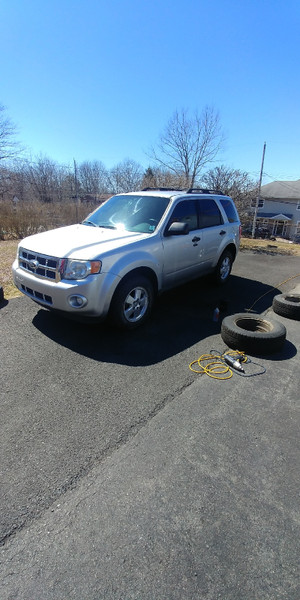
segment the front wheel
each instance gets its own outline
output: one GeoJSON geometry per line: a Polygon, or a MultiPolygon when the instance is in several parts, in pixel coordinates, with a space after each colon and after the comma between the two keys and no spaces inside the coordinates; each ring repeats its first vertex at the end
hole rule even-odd
{"type": "Polygon", "coordinates": [[[111,316],[115,325],[124,329],[133,329],[141,325],[148,317],[152,308],[154,296],[153,286],[149,279],[141,275],[137,275],[126,279],[120,283],[114,295],[111,306],[111,316]]]}
{"type": "Polygon", "coordinates": [[[226,283],[228,279],[231,272],[233,262],[233,258],[232,255],[230,251],[225,251],[221,256],[218,262],[214,275],[215,280],[218,284],[222,284],[226,283]]]}

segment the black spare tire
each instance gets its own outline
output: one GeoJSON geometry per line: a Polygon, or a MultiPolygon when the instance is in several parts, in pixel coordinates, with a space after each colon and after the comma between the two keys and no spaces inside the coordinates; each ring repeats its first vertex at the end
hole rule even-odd
{"type": "Polygon", "coordinates": [[[230,348],[251,353],[260,355],[278,352],[282,347],[286,338],[286,329],[284,325],[274,320],[270,320],[259,315],[254,315],[247,313],[238,313],[224,318],[221,327],[221,335],[223,340],[230,348]]]}
{"type": "Polygon", "coordinates": [[[287,293],[285,294],[279,294],[274,297],[272,307],[275,313],[288,318],[296,320],[300,320],[300,294],[287,293]]]}

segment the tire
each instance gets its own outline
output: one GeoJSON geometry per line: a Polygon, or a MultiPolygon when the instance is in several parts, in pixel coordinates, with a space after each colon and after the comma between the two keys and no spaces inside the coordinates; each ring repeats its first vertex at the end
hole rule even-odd
{"type": "Polygon", "coordinates": [[[215,270],[214,277],[216,283],[223,285],[227,282],[231,272],[233,261],[233,256],[229,250],[225,250],[221,256],[219,260],[215,270]]]}
{"type": "Polygon", "coordinates": [[[248,313],[239,313],[224,318],[221,327],[221,335],[223,340],[230,348],[251,353],[255,355],[272,354],[281,350],[286,338],[286,329],[283,324],[276,321],[272,321],[259,315],[251,315],[248,313]]]}
{"type": "Polygon", "coordinates": [[[110,315],[113,321],[116,326],[125,329],[134,329],[143,324],[149,316],[153,307],[154,293],[153,286],[149,279],[141,275],[137,275],[126,278],[121,282],[116,290],[111,304],[110,315]]]}
{"type": "Polygon", "coordinates": [[[300,294],[279,294],[274,297],[272,307],[274,312],[282,316],[292,319],[296,320],[300,320],[300,294]]]}

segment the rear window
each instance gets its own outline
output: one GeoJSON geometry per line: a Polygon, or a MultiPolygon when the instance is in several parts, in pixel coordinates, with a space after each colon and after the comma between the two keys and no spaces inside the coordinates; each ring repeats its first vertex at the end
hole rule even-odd
{"type": "Polygon", "coordinates": [[[227,199],[223,198],[225,199],[220,199],[220,202],[227,216],[228,220],[231,223],[240,221],[235,207],[233,202],[231,200],[227,199]]]}
{"type": "Polygon", "coordinates": [[[213,199],[202,199],[198,200],[198,204],[200,220],[200,228],[204,228],[216,226],[223,224],[223,219],[220,211],[216,203],[213,199]]]}

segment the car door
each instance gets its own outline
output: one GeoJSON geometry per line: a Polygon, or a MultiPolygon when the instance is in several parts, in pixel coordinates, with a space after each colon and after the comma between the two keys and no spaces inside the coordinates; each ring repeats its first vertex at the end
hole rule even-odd
{"type": "Polygon", "coordinates": [[[202,198],[197,200],[198,205],[199,217],[200,233],[203,245],[202,264],[203,269],[210,271],[215,266],[224,246],[224,243],[227,236],[227,228],[220,210],[216,202],[213,198],[202,198]]]}
{"type": "Polygon", "coordinates": [[[163,235],[164,260],[163,271],[163,287],[170,287],[193,278],[201,274],[201,268],[203,257],[203,245],[202,234],[199,228],[197,205],[194,198],[179,201],[174,208],[169,219],[163,235]],[[172,222],[188,223],[189,233],[185,235],[168,235],[168,228],[172,222]]]}

